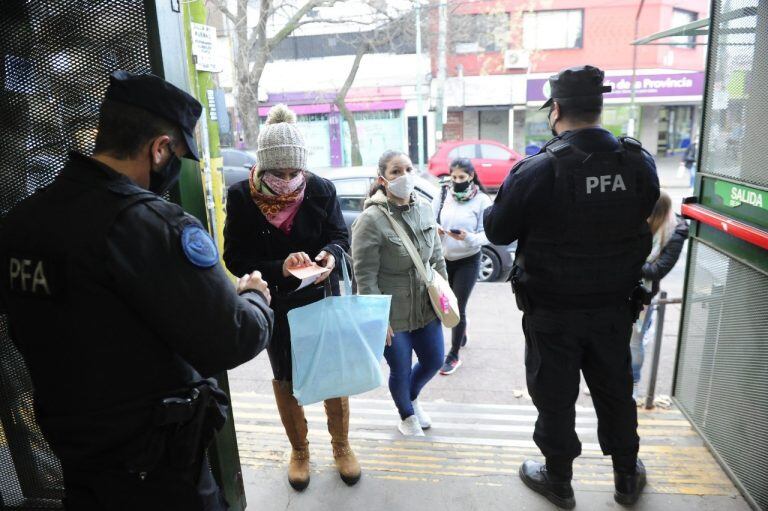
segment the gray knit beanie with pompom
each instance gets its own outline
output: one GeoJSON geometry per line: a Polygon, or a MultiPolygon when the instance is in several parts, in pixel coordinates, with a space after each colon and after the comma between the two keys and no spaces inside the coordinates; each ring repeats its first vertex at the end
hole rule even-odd
{"type": "Polygon", "coordinates": [[[285,104],[278,104],[271,108],[266,121],[266,125],[259,132],[257,156],[258,160],[258,167],[260,171],[280,169],[286,169],[309,170],[307,166],[307,150],[305,141],[296,124],[296,115],[285,104]]]}

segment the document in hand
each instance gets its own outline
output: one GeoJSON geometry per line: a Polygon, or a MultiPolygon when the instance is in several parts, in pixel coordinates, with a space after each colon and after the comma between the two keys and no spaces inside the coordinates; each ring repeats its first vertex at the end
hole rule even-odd
{"type": "Polygon", "coordinates": [[[301,280],[301,283],[296,290],[302,289],[314,283],[320,275],[327,270],[314,262],[312,265],[304,267],[292,269],[288,269],[288,272],[292,275],[301,280]]]}

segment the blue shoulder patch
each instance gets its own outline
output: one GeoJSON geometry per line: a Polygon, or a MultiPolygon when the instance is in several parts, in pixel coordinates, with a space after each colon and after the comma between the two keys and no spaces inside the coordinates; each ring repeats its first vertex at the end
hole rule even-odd
{"type": "Polygon", "coordinates": [[[213,240],[207,231],[200,226],[195,224],[188,224],[182,229],[181,240],[182,248],[188,260],[197,267],[204,268],[210,268],[214,266],[218,263],[219,257],[218,250],[213,240]]]}

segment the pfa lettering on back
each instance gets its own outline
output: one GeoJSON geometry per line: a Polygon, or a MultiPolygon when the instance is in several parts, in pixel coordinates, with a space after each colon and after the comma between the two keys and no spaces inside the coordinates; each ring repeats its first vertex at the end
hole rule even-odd
{"type": "Polygon", "coordinates": [[[19,254],[11,254],[4,258],[5,281],[8,290],[11,294],[30,296],[41,298],[51,298],[57,295],[61,287],[60,273],[56,262],[51,259],[19,254]]]}
{"type": "Polygon", "coordinates": [[[573,187],[575,198],[577,202],[588,202],[620,200],[626,195],[635,193],[634,184],[627,170],[623,169],[619,170],[602,169],[594,168],[580,169],[574,173],[573,180],[573,187]]]}
{"type": "Polygon", "coordinates": [[[597,190],[600,193],[605,193],[606,191],[615,192],[618,190],[623,191],[627,189],[621,174],[616,174],[612,175],[608,174],[604,174],[599,176],[587,176],[585,180],[587,194],[591,194],[597,190]]]}

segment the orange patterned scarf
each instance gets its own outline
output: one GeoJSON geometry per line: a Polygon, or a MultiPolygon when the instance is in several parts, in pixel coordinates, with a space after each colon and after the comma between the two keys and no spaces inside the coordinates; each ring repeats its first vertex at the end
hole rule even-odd
{"type": "Polygon", "coordinates": [[[261,182],[260,175],[255,164],[251,169],[249,177],[249,183],[250,195],[262,213],[270,223],[287,234],[290,234],[293,220],[303,200],[306,186],[306,182],[299,189],[292,193],[287,195],[279,195],[274,193],[261,182]]]}

